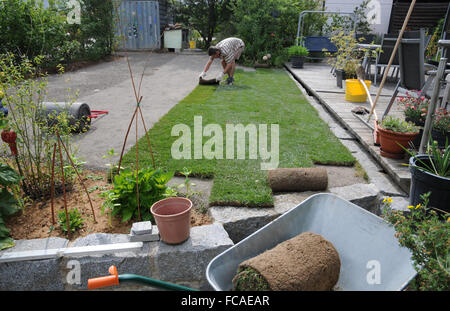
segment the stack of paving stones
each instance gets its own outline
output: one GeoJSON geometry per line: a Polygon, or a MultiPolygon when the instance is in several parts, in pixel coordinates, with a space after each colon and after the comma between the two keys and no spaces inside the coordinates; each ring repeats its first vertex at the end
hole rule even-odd
{"type": "Polygon", "coordinates": [[[130,242],[151,242],[158,241],[160,240],[159,231],[157,226],[152,224],[149,220],[145,222],[141,222],[133,223],[131,230],[131,232],[129,235],[130,242]]]}

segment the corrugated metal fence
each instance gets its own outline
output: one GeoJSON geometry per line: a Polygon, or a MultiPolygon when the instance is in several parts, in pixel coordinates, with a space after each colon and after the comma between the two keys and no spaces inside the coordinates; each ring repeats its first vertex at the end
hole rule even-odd
{"type": "Polygon", "coordinates": [[[120,27],[119,31],[124,40],[121,40],[121,48],[128,50],[151,49],[159,49],[161,45],[160,34],[160,27],[159,4],[157,1],[123,1],[119,10],[120,18],[120,27]]]}

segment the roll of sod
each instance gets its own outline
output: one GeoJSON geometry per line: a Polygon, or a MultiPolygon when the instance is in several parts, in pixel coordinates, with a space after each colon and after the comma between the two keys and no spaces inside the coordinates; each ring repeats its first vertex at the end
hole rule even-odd
{"type": "Polygon", "coordinates": [[[262,291],[266,290],[275,291],[331,291],[338,281],[341,266],[339,256],[334,246],[320,235],[311,232],[307,232],[296,236],[257,256],[242,262],[239,266],[237,274],[233,279],[233,290],[240,291],[262,291]]]}
{"type": "Polygon", "coordinates": [[[281,168],[268,171],[268,183],[274,192],[290,192],[294,191],[298,192],[305,191],[322,191],[327,189],[328,185],[328,175],[325,168],[281,168]]]}
{"type": "Polygon", "coordinates": [[[202,85],[219,85],[220,82],[215,79],[212,79],[206,80],[202,78],[199,79],[199,84],[202,85]]]}

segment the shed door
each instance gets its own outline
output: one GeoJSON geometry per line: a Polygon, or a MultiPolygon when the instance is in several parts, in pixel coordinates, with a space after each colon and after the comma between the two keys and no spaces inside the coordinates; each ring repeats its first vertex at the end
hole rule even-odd
{"type": "Polygon", "coordinates": [[[128,50],[149,49],[160,49],[160,28],[159,3],[155,1],[122,1],[119,11],[120,18],[119,27],[121,38],[120,47],[128,50]]]}

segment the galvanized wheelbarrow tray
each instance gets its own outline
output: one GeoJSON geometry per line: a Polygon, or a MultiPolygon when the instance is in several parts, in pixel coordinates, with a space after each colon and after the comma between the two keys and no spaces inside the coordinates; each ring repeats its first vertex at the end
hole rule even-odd
{"type": "Polygon", "coordinates": [[[341,262],[340,275],[336,290],[355,291],[387,291],[402,290],[417,274],[412,264],[410,250],[400,246],[394,235],[396,230],[381,218],[365,210],[350,202],[331,194],[318,194],[312,196],[296,207],[292,209],[216,257],[208,264],[206,275],[209,283],[216,291],[232,290],[232,279],[235,275],[239,264],[243,261],[258,255],[284,241],[304,232],[313,232],[321,235],[332,243],[338,251],[341,262]]]}

